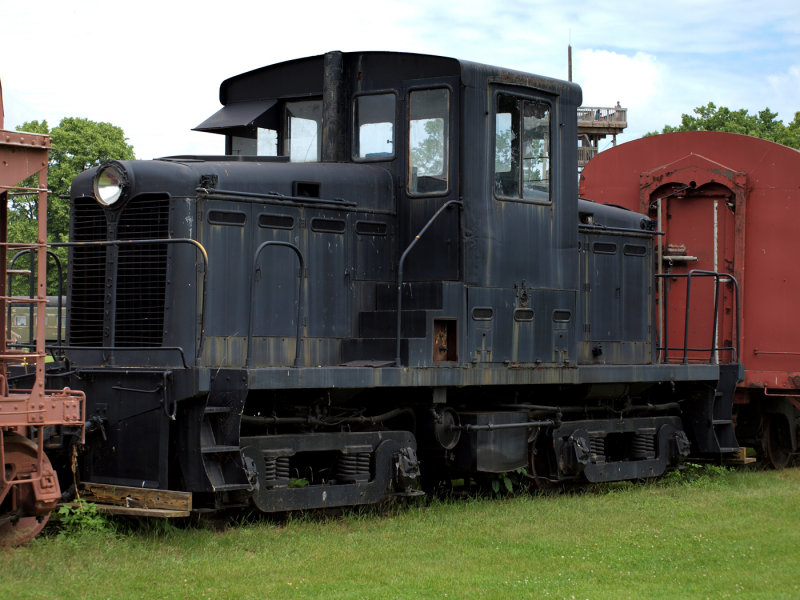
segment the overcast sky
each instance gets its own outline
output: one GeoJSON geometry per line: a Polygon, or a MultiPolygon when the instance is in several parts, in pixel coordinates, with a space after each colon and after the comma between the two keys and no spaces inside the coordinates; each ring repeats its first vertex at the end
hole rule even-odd
{"type": "Polygon", "coordinates": [[[82,117],[121,126],[140,159],[175,154],[215,154],[224,152],[223,136],[189,131],[219,108],[218,89],[222,79],[268,64],[329,51],[386,50],[438,54],[567,79],[567,44],[573,47],[573,79],[583,87],[584,106],[613,106],[618,99],[628,110],[628,130],[618,141],[630,140],[669,124],[679,124],[680,115],[708,102],[753,112],[769,107],[787,124],[800,108],[800,2],[789,0],[746,2],[738,0],[616,1],[611,2],[522,0],[499,2],[480,0],[316,0],[138,1],[129,5],[96,0],[40,0],[34,3],[0,0],[0,70],[5,108],[5,127],[11,129],[25,121],[46,119],[52,128],[64,117],[82,117]]]}

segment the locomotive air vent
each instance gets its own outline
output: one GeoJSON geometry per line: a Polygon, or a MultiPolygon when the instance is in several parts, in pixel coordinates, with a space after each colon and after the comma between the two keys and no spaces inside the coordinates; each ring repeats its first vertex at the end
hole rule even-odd
{"type": "MultiPolygon", "coordinates": [[[[161,346],[163,338],[167,261],[167,244],[135,244],[120,247],[117,270],[115,331],[114,342],[116,346],[161,346]]],[[[143,195],[132,199],[123,209],[119,222],[119,239],[139,240],[168,238],[169,203],[167,197],[155,195],[143,195]]]]}
{"type": "Polygon", "coordinates": [[[346,225],[344,220],[338,219],[312,218],[311,223],[311,227],[312,231],[328,233],[344,233],[345,231],[346,225]]]}
{"type": "MultiPolygon", "coordinates": [[[[69,317],[69,345],[89,347],[112,345],[126,347],[144,346],[149,347],[162,345],[163,339],[167,261],[167,245],[162,243],[139,243],[143,240],[163,239],[168,237],[169,198],[161,195],[141,195],[131,199],[119,213],[116,239],[122,241],[132,240],[138,243],[118,246],[94,245],[77,246],[71,250],[71,303],[69,317]]],[[[104,210],[94,198],[75,198],[72,210],[72,235],[75,242],[112,241],[104,210]]]]}
{"type": "Polygon", "coordinates": [[[282,229],[293,229],[294,225],[294,217],[287,215],[265,214],[259,215],[258,223],[259,227],[265,228],[282,229]]]}
{"type": "Polygon", "coordinates": [[[320,184],[316,182],[304,182],[296,181],[292,183],[293,191],[293,195],[297,197],[303,197],[320,198],[320,184]]]}
{"type": "MultiPolygon", "coordinates": [[[[106,267],[106,247],[86,245],[72,248],[70,255],[71,295],[72,299],[69,314],[69,344],[76,346],[99,346],[103,344],[104,307],[106,267]]],[[[72,237],[75,242],[88,242],[107,240],[107,223],[104,210],[93,197],[81,197],[74,200],[72,211],[73,230],[72,237]]]]}
{"type": "Polygon", "coordinates": [[[223,225],[234,225],[243,226],[246,220],[246,216],[243,212],[227,211],[213,210],[209,212],[208,217],[209,223],[223,225]]]}

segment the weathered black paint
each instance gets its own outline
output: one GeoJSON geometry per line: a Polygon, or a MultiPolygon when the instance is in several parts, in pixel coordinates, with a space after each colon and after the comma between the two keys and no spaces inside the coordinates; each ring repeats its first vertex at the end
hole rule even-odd
{"type": "MultiPolygon", "coordinates": [[[[726,425],[732,385],[719,386],[721,367],[716,364],[658,364],[655,349],[652,222],[640,214],[577,200],[576,111],[582,96],[576,84],[447,58],[408,54],[337,52],[266,67],[225,80],[219,93],[224,109],[198,128],[225,134],[230,152],[232,136],[255,135],[256,127],[275,129],[283,137],[284,101],[315,98],[322,102],[321,162],[291,163],[280,157],[184,157],[119,163],[129,178],[125,197],[110,208],[100,208],[92,198],[93,169],[74,179],[72,194],[71,249],[68,356],[75,373],[74,385],[87,390],[88,414],[105,424],[107,439],[90,438],[87,480],[187,489],[217,507],[251,495],[256,506],[267,511],[376,501],[391,492],[413,493],[416,436],[435,429],[443,413],[468,425],[512,423],[514,428],[465,434],[453,449],[426,442],[420,450],[423,473],[495,472],[519,467],[532,460],[529,439],[562,439],[580,417],[607,428],[613,416],[619,445],[655,426],[670,427],[670,441],[683,430],[677,401],[683,401],[691,440],[704,455],[733,448],[726,425]],[[494,110],[500,93],[535,101],[549,111],[550,192],[546,200],[516,201],[494,195],[494,110]],[[408,191],[408,95],[423,89],[449,90],[446,187],[408,191]],[[373,92],[395,94],[394,153],[353,159],[353,97],[373,92]],[[153,248],[116,246],[116,239],[191,239],[199,245],[152,242],[153,248]],[[414,241],[403,264],[399,344],[397,339],[399,261],[414,241]],[[308,487],[289,488],[285,479],[306,479],[312,474],[308,487]],[[134,316],[137,320],[121,343],[119,327],[134,316]],[[153,379],[166,382],[158,393],[132,392],[153,387],[153,379]],[[331,475],[342,462],[354,480],[331,475]],[[616,419],[633,402],[637,413],[616,419]],[[647,406],[670,406],[667,416],[647,406]],[[379,414],[393,415],[386,421],[369,420],[379,414]]],[[[683,448],[657,439],[655,457],[631,451],[612,466],[569,465],[553,454],[548,478],[614,479],[657,475],[680,459],[683,448]]]]}

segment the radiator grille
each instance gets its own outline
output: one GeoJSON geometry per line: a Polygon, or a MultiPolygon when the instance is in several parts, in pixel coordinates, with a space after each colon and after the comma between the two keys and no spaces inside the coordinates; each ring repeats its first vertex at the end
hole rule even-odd
{"type": "MultiPolygon", "coordinates": [[[[69,344],[76,346],[104,346],[104,330],[110,330],[111,322],[104,319],[106,312],[106,293],[116,290],[113,332],[109,336],[117,347],[162,346],[163,338],[167,261],[167,244],[135,244],[115,247],[105,246],[80,246],[72,248],[70,268],[72,285],[70,313],[69,344]],[[116,255],[116,273],[107,271],[107,255],[116,255]]],[[[129,201],[119,214],[116,240],[164,239],[168,237],[169,199],[164,196],[137,196],[129,201]]],[[[73,242],[109,241],[107,222],[104,211],[93,198],[79,198],[74,201],[72,216],[73,224],[73,242]]]]}
{"type": "MultiPolygon", "coordinates": [[[[104,285],[106,270],[106,248],[102,246],[79,246],[72,249],[70,258],[71,290],[71,304],[69,314],[69,344],[76,346],[101,346],[103,341],[104,285]]],[[[103,210],[94,198],[76,198],[73,205],[71,218],[73,222],[73,242],[88,242],[105,240],[107,236],[107,223],[103,210]]]]}
{"type": "MultiPolygon", "coordinates": [[[[167,261],[167,244],[137,244],[119,247],[116,293],[116,312],[114,342],[118,347],[145,346],[160,346],[163,341],[163,334],[167,261]]],[[[169,209],[168,198],[160,196],[148,197],[138,196],[125,206],[119,220],[118,239],[125,240],[163,239],[168,237],[168,225],[169,209]]]]}

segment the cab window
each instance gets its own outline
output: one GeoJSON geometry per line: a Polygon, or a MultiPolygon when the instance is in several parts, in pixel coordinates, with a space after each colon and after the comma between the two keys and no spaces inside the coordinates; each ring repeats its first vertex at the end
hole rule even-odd
{"type": "Polygon", "coordinates": [[[496,95],[495,133],[495,151],[494,180],[495,194],[498,198],[531,201],[550,201],[551,163],[551,109],[548,103],[501,93],[496,95]]]}
{"type": "Polygon", "coordinates": [[[286,121],[286,132],[284,144],[284,154],[288,154],[290,162],[313,162],[321,160],[322,100],[317,100],[287,102],[285,105],[286,121]]]}
{"type": "Polygon", "coordinates": [[[409,96],[408,159],[408,179],[407,186],[409,194],[419,194],[442,193],[448,191],[449,149],[449,89],[436,89],[412,91],[409,96]]]}
{"type": "Polygon", "coordinates": [[[379,160],[384,160],[394,157],[395,151],[395,113],[396,97],[392,92],[387,94],[365,95],[355,97],[353,106],[355,127],[353,145],[354,159],[379,160]]]}
{"type": "Polygon", "coordinates": [[[231,136],[231,154],[238,155],[277,156],[278,152],[278,132],[272,129],[257,127],[255,130],[255,137],[251,137],[231,136]]]}

